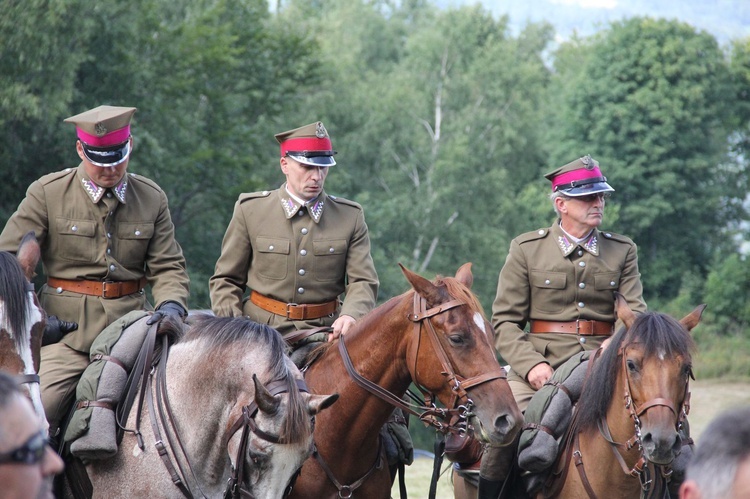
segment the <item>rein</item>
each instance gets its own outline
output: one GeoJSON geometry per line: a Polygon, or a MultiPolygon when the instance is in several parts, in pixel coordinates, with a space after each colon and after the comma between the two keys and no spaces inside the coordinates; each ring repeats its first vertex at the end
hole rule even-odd
{"type": "MultiPolygon", "coordinates": [[[[144,346],[146,359],[143,371],[140,395],[137,412],[135,433],[141,450],[146,450],[140,430],[140,423],[145,393],[149,393],[147,399],[150,420],[155,441],[155,447],[174,483],[186,498],[196,497],[184,478],[186,473],[176,456],[178,447],[188,469],[199,489],[200,485],[178,432],[168,395],[166,381],[166,369],[169,347],[167,335],[162,336],[162,350],[159,358],[154,363],[153,354],[157,323],[149,328],[144,346]],[[164,429],[168,442],[175,457],[176,468],[170,457],[159,428],[159,422],[164,429]],[[156,375],[154,392],[156,396],[152,392],[152,379],[156,375]],[[171,426],[173,435],[167,429],[171,426]]],[[[287,442],[283,436],[270,434],[258,428],[254,419],[259,409],[254,401],[242,408],[242,414],[228,430],[223,440],[227,442],[242,428],[242,434],[233,469],[222,497],[226,499],[253,499],[252,493],[243,487],[244,471],[250,431],[262,439],[275,444],[287,442]]],[[[282,380],[273,380],[265,387],[272,396],[288,392],[286,383],[282,380]]],[[[295,380],[300,391],[308,392],[307,387],[303,380],[295,380]]],[[[205,493],[201,490],[200,497],[206,497],[205,493]]]]}

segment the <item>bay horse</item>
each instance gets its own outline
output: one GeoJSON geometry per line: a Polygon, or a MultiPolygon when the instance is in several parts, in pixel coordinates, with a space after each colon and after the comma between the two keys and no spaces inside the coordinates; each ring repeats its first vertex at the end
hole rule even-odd
{"type": "Polygon", "coordinates": [[[670,465],[681,450],[683,443],[678,432],[689,411],[689,380],[693,377],[691,353],[695,346],[689,333],[698,323],[706,305],[699,306],[679,322],[666,314],[647,312],[636,317],[620,294],[616,294],[616,313],[624,324],[590,369],[569,430],[563,441],[565,447],[553,472],[556,481],[549,484],[537,497],[579,498],[584,497],[660,498],[665,496],[671,471],[670,465]]]}
{"type": "Polygon", "coordinates": [[[37,264],[40,258],[40,249],[34,233],[30,231],[22,240],[16,255],[6,252],[0,252],[0,368],[14,375],[31,400],[35,410],[42,420],[46,429],[48,427],[41,399],[38,371],[40,364],[40,352],[46,320],[46,315],[40,305],[31,282],[37,264]]]}
{"type": "Polygon", "coordinates": [[[147,411],[131,410],[125,427],[129,429],[140,428],[140,434],[125,433],[115,458],[90,462],[86,467],[95,497],[252,497],[258,499],[277,499],[282,497],[292,478],[312,450],[313,416],[334,402],[338,396],[313,395],[305,391],[302,375],[286,354],[286,346],[277,330],[242,318],[220,318],[205,315],[195,318],[182,332],[183,324],[166,323],[158,327],[168,356],[152,372],[153,382],[146,385],[147,411]],[[171,334],[178,338],[169,349],[166,345],[166,337],[171,334]]]}
{"type": "Polygon", "coordinates": [[[396,406],[415,414],[414,410],[401,400],[412,382],[425,396],[425,404],[418,418],[445,433],[449,431],[470,432],[483,441],[500,445],[513,443],[523,421],[489,339],[488,323],[476,298],[470,290],[473,279],[469,263],[462,266],[454,277],[437,278],[433,283],[401,266],[402,271],[413,289],[384,303],[360,319],[347,334],[313,352],[319,356],[305,371],[305,380],[314,393],[334,392],[341,395],[335,409],[317,417],[314,435],[316,450],[306,462],[292,490],[291,497],[308,498],[360,497],[365,498],[390,498],[391,476],[384,458],[379,432],[396,406]],[[446,407],[436,407],[438,401],[446,407]]]}

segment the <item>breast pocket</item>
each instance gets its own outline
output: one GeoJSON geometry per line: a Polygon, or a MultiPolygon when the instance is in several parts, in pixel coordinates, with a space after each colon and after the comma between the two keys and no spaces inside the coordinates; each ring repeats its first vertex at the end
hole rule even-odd
{"type": "Polygon", "coordinates": [[[531,298],[532,309],[541,313],[552,314],[561,312],[564,308],[565,304],[565,291],[567,278],[565,273],[560,272],[540,271],[532,271],[530,272],[531,298]]]}
{"type": "Polygon", "coordinates": [[[313,241],[315,280],[323,282],[335,282],[343,280],[346,270],[346,259],[348,246],[346,240],[330,240],[326,241],[313,241]]]}
{"type": "Polygon", "coordinates": [[[595,274],[594,278],[595,282],[595,290],[600,291],[608,290],[613,291],[619,289],[620,277],[621,276],[620,272],[604,272],[595,274]]]}
{"type": "Polygon", "coordinates": [[[91,263],[95,261],[96,251],[96,244],[95,240],[96,226],[95,222],[90,220],[81,220],[62,218],[57,218],[57,231],[59,239],[59,258],[71,261],[91,263]]]}
{"type": "Polygon", "coordinates": [[[258,274],[265,278],[276,280],[282,280],[286,278],[287,274],[287,264],[290,252],[290,241],[285,239],[264,237],[259,237],[256,239],[255,252],[255,256],[253,264],[258,270],[258,274]]]}
{"type": "Polygon", "coordinates": [[[150,242],[154,235],[154,222],[124,222],[118,224],[117,234],[118,246],[116,257],[123,265],[142,266],[145,261],[150,242]]]}

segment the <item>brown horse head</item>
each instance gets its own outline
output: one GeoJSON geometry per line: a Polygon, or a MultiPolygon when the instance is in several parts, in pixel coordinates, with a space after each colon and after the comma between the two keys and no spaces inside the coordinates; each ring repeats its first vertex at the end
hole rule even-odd
{"type": "Polygon", "coordinates": [[[523,421],[523,417],[518,408],[505,378],[505,372],[499,364],[495,355],[492,338],[493,332],[476,297],[470,290],[473,280],[470,263],[466,263],[457,270],[455,277],[438,277],[433,283],[401,266],[402,271],[418,296],[423,300],[425,311],[436,310],[441,311],[424,319],[419,335],[414,335],[410,348],[409,358],[416,359],[409,364],[413,380],[429,393],[433,393],[449,410],[458,403],[471,406],[469,422],[479,440],[499,445],[513,443],[523,421]],[[434,331],[437,344],[428,337],[434,331]]]}
{"type": "Polygon", "coordinates": [[[591,376],[593,380],[614,380],[610,382],[588,382],[578,406],[581,427],[595,428],[604,418],[614,434],[618,432],[627,441],[634,433],[639,434],[644,458],[657,465],[669,464],[680,451],[682,445],[678,429],[689,409],[689,380],[692,376],[692,354],[694,344],[689,332],[697,324],[705,305],[699,306],[680,322],[663,313],[649,312],[635,316],[621,295],[616,294],[616,310],[625,327],[616,334],[597,362],[591,376]]]}

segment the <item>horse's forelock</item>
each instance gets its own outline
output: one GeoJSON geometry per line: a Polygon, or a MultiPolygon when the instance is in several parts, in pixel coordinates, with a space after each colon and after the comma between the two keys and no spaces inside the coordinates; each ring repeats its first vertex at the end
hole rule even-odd
{"type": "Polygon", "coordinates": [[[688,331],[675,319],[666,314],[654,312],[650,312],[638,316],[629,331],[624,347],[631,343],[640,343],[648,357],[661,354],[671,357],[676,356],[682,356],[689,361],[694,347],[694,342],[688,331]]]}
{"type": "Polygon", "coordinates": [[[461,283],[454,277],[439,277],[435,280],[434,284],[439,287],[444,286],[448,294],[455,299],[461,300],[469,306],[472,312],[478,312],[484,317],[484,312],[480,302],[471,290],[461,283]]]}

